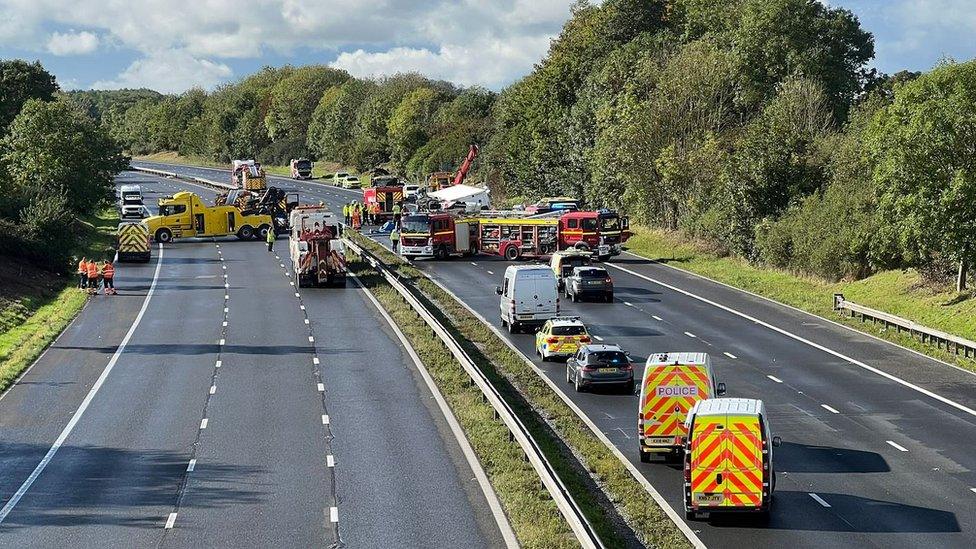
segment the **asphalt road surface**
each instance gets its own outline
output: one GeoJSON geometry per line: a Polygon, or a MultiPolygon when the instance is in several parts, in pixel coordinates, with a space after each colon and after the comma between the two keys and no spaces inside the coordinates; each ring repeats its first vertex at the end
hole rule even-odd
{"type": "MultiPolygon", "coordinates": [[[[562,303],[562,312],[581,316],[599,343],[618,343],[642,363],[650,353],[673,351],[702,351],[711,354],[718,380],[727,383],[730,396],[762,398],[768,407],[773,433],[784,438],[773,459],[778,478],[771,520],[764,524],[741,517],[715,517],[688,523],[708,546],[833,547],[975,547],[976,535],[976,375],[809,315],[636,256],[624,254],[608,264],[615,283],[615,303],[562,303]]],[[[643,464],[638,461],[636,434],[637,396],[607,391],[576,393],[566,381],[563,364],[535,360],[532,334],[505,335],[545,373],[632,462],[678,512],[682,512],[680,466],[663,462],[643,464]]],[[[498,326],[498,298],[493,292],[509,263],[489,256],[442,261],[422,260],[414,263],[448,288],[486,319],[498,326]]],[[[272,177],[273,184],[300,189],[306,201],[322,200],[334,207],[361,196],[361,192],[272,177]]],[[[162,169],[223,181],[229,178],[226,171],[156,165],[162,169]]]]}
{"type": "MultiPolygon", "coordinates": [[[[117,264],[118,296],[97,296],[34,366],[0,400],[0,547],[108,546],[221,547],[351,546],[504,547],[501,529],[459,445],[413,363],[388,325],[355,284],[342,288],[303,289],[299,294],[291,283],[286,240],[279,240],[271,254],[263,242],[222,239],[188,239],[154,249],[153,262],[117,264]]],[[[119,175],[117,183],[140,183],[152,210],[157,198],[186,188],[211,200],[214,192],[206,188],[131,172],[119,175]]]]}

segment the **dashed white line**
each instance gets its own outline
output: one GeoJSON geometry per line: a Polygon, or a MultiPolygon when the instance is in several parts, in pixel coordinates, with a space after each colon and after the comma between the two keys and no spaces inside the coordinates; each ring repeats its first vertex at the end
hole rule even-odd
{"type": "Polygon", "coordinates": [[[663,321],[664,320],[660,317],[656,315],[652,315],[652,318],[659,321],[663,321]]]}
{"type": "Polygon", "coordinates": [[[324,384],[322,383],[318,383],[317,386],[317,390],[320,392],[324,392],[325,390],[324,384]]]}
{"type": "Polygon", "coordinates": [[[910,451],[906,448],[890,440],[885,441],[893,447],[898,450],[902,452],[906,452],[910,451]]]}
{"type": "Polygon", "coordinates": [[[208,418],[203,418],[201,421],[200,425],[200,429],[202,430],[207,428],[208,424],[208,418]]]}
{"type": "Polygon", "coordinates": [[[222,324],[223,327],[227,327],[228,323],[227,321],[223,321],[222,324]]]}
{"type": "Polygon", "coordinates": [[[219,342],[219,346],[224,346],[225,344],[225,339],[220,339],[219,342]]]}
{"type": "Polygon", "coordinates": [[[171,529],[174,527],[175,521],[177,517],[177,514],[178,513],[174,512],[169,514],[168,518],[165,525],[165,529],[171,529]]]}
{"type": "Polygon", "coordinates": [[[294,286],[294,282],[293,281],[289,281],[290,285],[294,286]]]}
{"type": "Polygon", "coordinates": [[[215,385],[212,385],[210,388],[209,394],[213,395],[214,394],[216,393],[216,389],[217,389],[215,385]]]}
{"type": "Polygon", "coordinates": [[[634,307],[635,306],[631,303],[627,301],[624,301],[623,304],[630,307],[634,307]]]}
{"type": "Polygon", "coordinates": [[[685,331],[684,334],[689,337],[694,338],[698,337],[695,334],[685,331]]]}
{"type": "Polygon", "coordinates": [[[310,342],[314,342],[314,337],[312,336],[308,336],[308,341],[310,342]]]}
{"type": "Polygon", "coordinates": [[[337,507],[331,507],[330,510],[330,520],[333,524],[338,522],[338,511],[337,507]]]}
{"type": "Polygon", "coordinates": [[[832,407],[830,406],[825,404],[821,404],[821,407],[830,412],[835,414],[839,414],[840,412],[832,407]]]}
{"type": "Polygon", "coordinates": [[[780,379],[776,377],[771,375],[767,375],[768,378],[777,383],[782,383],[784,382],[780,379]]]}
{"type": "Polygon", "coordinates": [[[487,270],[487,273],[491,275],[494,275],[494,272],[490,270],[487,270]]]}
{"type": "Polygon", "coordinates": [[[728,352],[724,352],[723,354],[728,357],[732,359],[737,359],[737,356],[728,352]]]}
{"type": "Polygon", "coordinates": [[[313,357],[313,364],[318,365],[320,364],[319,358],[315,357],[313,357]]]}
{"type": "Polygon", "coordinates": [[[225,302],[227,300],[229,300],[229,295],[227,294],[225,294],[224,298],[225,302]]]}
{"type": "Polygon", "coordinates": [[[297,298],[301,297],[300,296],[300,295],[297,291],[295,294],[296,299],[297,298]]]}
{"type": "Polygon", "coordinates": [[[278,265],[282,268],[284,268],[284,264],[282,263],[281,263],[278,265]]]}
{"type": "Polygon", "coordinates": [[[974,488],[970,488],[971,491],[975,493],[976,493],[976,487],[972,487],[974,488]]]}
{"type": "Polygon", "coordinates": [[[304,311],[305,310],[305,306],[304,305],[300,305],[300,309],[304,311]]]}
{"type": "Polygon", "coordinates": [[[229,311],[229,308],[225,307],[223,310],[223,311],[226,315],[229,311]]]}
{"type": "Polygon", "coordinates": [[[593,337],[595,339],[598,341],[602,341],[604,340],[603,338],[599,336],[594,334],[593,337]]]}
{"type": "Polygon", "coordinates": [[[304,318],[304,322],[307,326],[310,322],[309,323],[309,319],[306,318],[305,320],[304,318]]]}
{"type": "Polygon", "coordinates": [[[334,468],[335,464],[334,456],[332,455],[327,455],[327,467],[332,468],[334,468]]]}
{"type": "Polygon", "coordinates": [[[193,472],[195,468],[196,462],[197,461],[195,458],[190,460],[189,461],[186,471],[189,472],[193,472]]]}
{"type": "Polygon", "coordinates": [[[229,283],[225,283],[224,287],[229,289],[229,283]]]}
{"type": "Polygon", "coordinates": [[[216,369],[221,367],[222,362],[221,360],[217,360],[215,364],[216,369]]]}
{"type": "Polygon", "coordinates": [[[831,506],[830,504],[825,501],[825,500],[815,493],[808,493],[808,495],[816,501],[822,506],[826,508],[830,508],[831,506]]]}
{"type": "Polygon", "coordinates": [[[327,414],[323,414],[321,417],[321,420],[323,425],[327,425],[330,423],[330,419],[328,415],[327,414]]]}
{"type": "Polygon", "coordinates": [[[471,265],[476,266],[477,266],[477,263],[475,262],[470,262],[471,265]]]}

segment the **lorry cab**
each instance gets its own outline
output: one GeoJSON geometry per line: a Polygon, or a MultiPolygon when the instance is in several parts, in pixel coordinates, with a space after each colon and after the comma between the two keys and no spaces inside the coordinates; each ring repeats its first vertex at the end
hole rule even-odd
{"type": "Polygon", "coordinates": [[[620,216],[616,211],[603,209],[596,211],[576,211],[567,213],[559,217],[560,241],[560,249],[574,248],[592,253],[601,261],[605,261],[614,256],[619,255],[622,251],[621,245],[632,235],[629,231],[629,218],[620,216]]]}
{"type": "Polygon", "coordinates": [[[404,257],[433,257],[442,260],[454,255],[472,255],[477,252],[477,220],[459,219],[448,213],[413,213],[401,217],[400,252],[404,257]]]}
{"type": "Polygon", "coordinates": [[[294,179],[312,179],[312,173],[313,163],[308,159],[294,159],[290,160],[291,176],[294,179]]]}
{"type": "Polygon", "coordinates": [[[638,434],[639,454],[642,462],[649,462],[652,454],[661,453],[677,455],[683,447],[687,434],[685,423],[688,411],[699,401],[725,394],[725,385],[721,383],[716,384],[709,355],[705,353],[691,352],[654,353],[648,357],[644,369],[638,406],[638,434]]]}
{"type": "Polygon", "coordinates": [[[780,445],[780,437],[771,437],[769,423],[762,400],[739,398],[718,398],[699,401],[689,412],[685,423],[688,435],[685,447],[684,474],[684,507],[687,519],[693,520],[699,512],[725,512],[732,511],[757,513],[768,517],[775,488],[775,474],[773,464],[773,448],[780,445]]]}
{"type": "Polygon", "coordinates": [[[182,191],[168,198],[160,198],[159,203],[159,215],[150,217],[145,220],[154,239],[160,242],[169,242],[176,238],[235,235],[240,239],[245,240],[257,237],[263,239],[273,226],[272,216],[264,214],[243,214],[236,206],[226,205],[211,206],[205,205],[199,196],[193,193],[182,191]]]}
{"type": "Polygon", "coordinates": [[[496,294],[500,296],[500,315],[502,327],[507,326],[510,332],[515,333],[525,326],[541,327],[547,320],[559,315],[559,301],[554,272],[546,265],[520,265],[506,267],[502,286],[496,287],[496,294]]]}

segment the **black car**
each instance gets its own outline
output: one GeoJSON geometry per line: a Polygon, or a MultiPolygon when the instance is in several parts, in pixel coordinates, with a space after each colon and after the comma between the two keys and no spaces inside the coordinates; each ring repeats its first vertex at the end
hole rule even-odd
{"type": "Polygon", "coordinates": [[[606,345],[595,344],[581,346],[577,353],[567,360],[566,381],[573,384],[576,391],[580,392],[598,385],[609,385],[621,387],[628,393],[633,393],[635,385],[634,378],[634,368],[629,356],[618,345],[606,345]]]}
{"type": "Polygon", "coordinates": [[[607,270],[601,267],[584,266],[574,268],[570,277],[566,278],[565,287],[566,297],[576,302],[589,297],[602,299],[609,303],[613,301],[613,281],[607,270]]]}

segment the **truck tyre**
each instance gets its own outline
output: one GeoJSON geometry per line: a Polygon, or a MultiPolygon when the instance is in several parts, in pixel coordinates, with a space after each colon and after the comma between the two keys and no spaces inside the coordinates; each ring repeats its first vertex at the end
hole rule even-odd
{"type": "Polygon", "coordinates": [[[514,261],[518,259],[520,254],[520,251],[517,245],[511,245],[506,248],[504,252],[504,256],[507,261],[514,261]]]}
{"type": "Polygon", "coordinates": [[[444,260],[448,259],[449,255],[446,246],[442,245],[436,249],[435,254],[435,258],[438,260],[444,260]]]}
{"type": "Polygon", "coordinates": [[[158,242],[164,243],[168,243],[173,241],[172,232],[168,229],[162,228],[156,231],[155,238],[158,242]]]}
{"type": "Polygon", "coordinates": [[[272,229],[268,225],[262,224],[258,229],[257,233],[255,236],[259,239],[263,241],[267,238],[268,232],[272,229]]]}
{"type": "Polygon", "coordinates": [[[244,240],[248,240],[254,237],[254,232],[253,228],[248,225],[243,225],[238,231],[236,235],[239,239],[244,240]]]}

